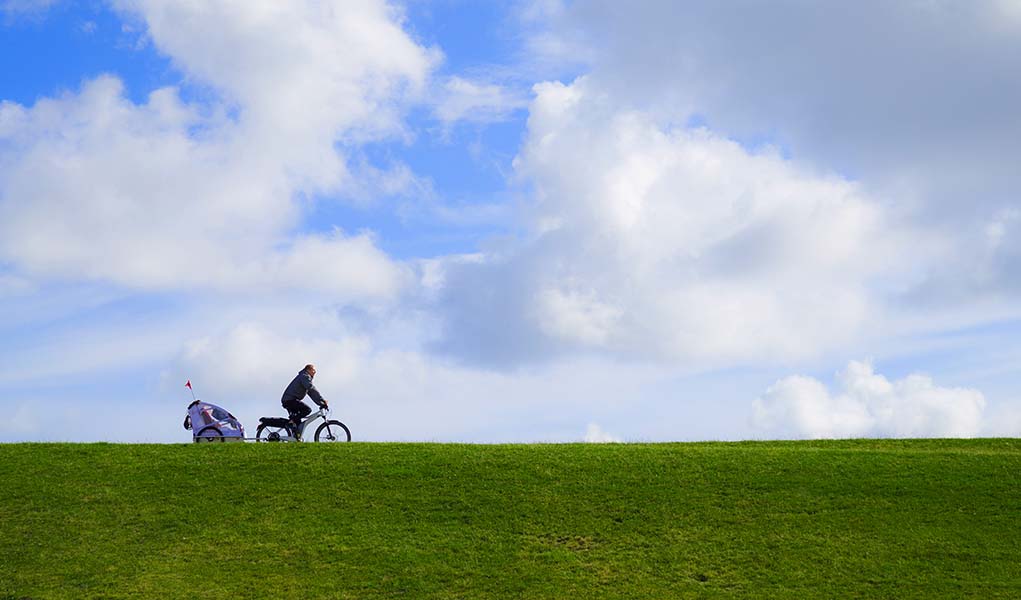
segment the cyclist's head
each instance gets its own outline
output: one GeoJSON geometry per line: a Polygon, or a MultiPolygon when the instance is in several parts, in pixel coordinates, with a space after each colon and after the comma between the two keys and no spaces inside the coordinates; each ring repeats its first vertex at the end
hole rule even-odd
{"type": "Polygon", "coordinates": [[[303,370],[308,373],[310,377],[314,377],[316,370],[313,364],[307,364],[304,368],[303,370]]]}

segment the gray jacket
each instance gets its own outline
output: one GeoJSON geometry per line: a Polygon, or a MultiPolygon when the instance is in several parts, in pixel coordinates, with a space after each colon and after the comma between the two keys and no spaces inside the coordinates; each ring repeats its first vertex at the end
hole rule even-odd
{"type": "Polygon", "coordinates": [[[303,400],[307,394],[317,405],[322,406],[325,401],[320,393],[315,387],[312,382],[312,377],[302,369],[287,387],[282,396],[281,402],[283,403],[290,399],[297,400],[303,400]]]}

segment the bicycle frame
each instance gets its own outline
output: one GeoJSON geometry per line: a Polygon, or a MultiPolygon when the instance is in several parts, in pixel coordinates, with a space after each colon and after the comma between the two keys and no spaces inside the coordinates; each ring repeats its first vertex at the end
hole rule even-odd
{"type": "MultiPolygon", "coordinates": [[[[305,438],[306,431],[312,429],[316,422],[321,420],[323,424],[331,422],[328,416],[330,412],[329,407],[320,407],[317,411],[310,413],[298,424],[297,434],[291,431],[294,427],[293,422],[285,427],[281,425],[271,425],[261,424],[256,438],[250,438],[255,441],[299,441],[305,438]],[[267,436],[262,438],[262,431],[268,427],[267,436]]],[[[350,441],[350,434],[345,425],[340,424],[339,429],[345,430],[340,439],[344,441],[350,441]]],[[[336,441],[334,430],[328,430],[327,441],[336,441]]]]}
{"type": "Polygon", "coordinates": [[[320,407],[318,411],[312,413],[301,422],[299,435],[304,439],[305,429],[314,421],[321,418],[324,422],[328,420],[326,417],[328,409],[320,407]]]}

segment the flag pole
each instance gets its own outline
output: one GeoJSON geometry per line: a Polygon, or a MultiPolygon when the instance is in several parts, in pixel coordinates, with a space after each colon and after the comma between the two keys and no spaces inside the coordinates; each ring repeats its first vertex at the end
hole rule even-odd
{"type": "Polygon", "coordinates": [[[190,391],[194,401],[197,401],[197,398],[195,396],[194,391],[191,384],[189,379],[186,383],[185,385],[190,391]]]}

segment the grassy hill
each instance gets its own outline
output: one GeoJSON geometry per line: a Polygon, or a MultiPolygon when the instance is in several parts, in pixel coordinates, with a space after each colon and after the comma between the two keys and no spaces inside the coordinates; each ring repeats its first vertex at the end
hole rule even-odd
{"type": "Polygon", "coordinates": [[[162,598],[475,598],[882,597],[1021,597],[1021,442],[1014,440],[937,440],[636,445],[520,445],[498,446],[393,444],[299,445],[243,444],[166,446],[30,444],[0,445],[0,598],[162,598]]]}

